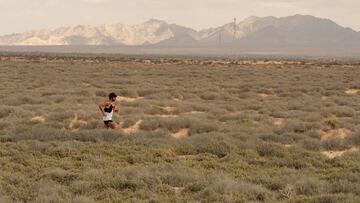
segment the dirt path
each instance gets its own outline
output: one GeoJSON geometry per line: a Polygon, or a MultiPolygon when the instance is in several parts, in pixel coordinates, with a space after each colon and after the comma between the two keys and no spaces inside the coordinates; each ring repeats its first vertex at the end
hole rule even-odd
{"type": "Polygon", "coordinates": [[[136,132],[140,129],[140,125],[142,122],[142,120],[138,120],[140,121],[137,121],[134,125],[127,128],[122,128],[120,124],[120,130],[125,133],[127,133],[127,134],[136,132]]]}

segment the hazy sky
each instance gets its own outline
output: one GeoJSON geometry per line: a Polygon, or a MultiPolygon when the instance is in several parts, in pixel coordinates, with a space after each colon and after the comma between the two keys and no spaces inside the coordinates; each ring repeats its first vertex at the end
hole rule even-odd
{"type": "Polygon", "coordinates": [[[63,26],[83,24],[88,25],[97,25],[107,23],[115,23],[136,24],[144,22],[151,18],[161,19],[170,23],[174,23],[198,29],[218,26],[231,21],[235,17],[241,20],[251,15],[258,16],[285,16],[297,14],[308,14],[324,18],[329,18],[341,25],[360,31],[360,0],[0,0],[0,35],[26,31],[35,29],[48,28],[55,28],[63,26]]]}

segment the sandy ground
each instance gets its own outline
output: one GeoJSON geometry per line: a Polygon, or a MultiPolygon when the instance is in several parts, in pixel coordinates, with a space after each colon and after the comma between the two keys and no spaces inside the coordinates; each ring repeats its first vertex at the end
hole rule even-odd
{"type": "Polygon", "coordinates": [[[87,123],[88,122],[78,119],[78,115],[76,113],[73,119],[72,119],[68,127],[70,128],[68,129],[73,129],[74,127],[75,126],[79,124],[81,124],[86,125],[87,123]]]}
{"type": "Polygon", "coordinates": [[[120,130],[124,132],[125,133],[130,133],[137,132],[139,130],[140,126],[140,125],[142,122],[142,120],[138,120],[140,121],[137,121],[134,125],[127,128],[121,128],[121,124],[120,126],[120,130]]]}
{"type": "Polygon", "coordinates": [[[37,122],[45,122],[46,120],[45,116],[36,116],[32,118],[31,117],[30,121],[37,122]]]}
{"type": "Polygon", "coordinates": [[[345,91],[345,94],[351,95],[355,95],[359,93],[360,91],[360,89],[349,89],[345,91]]]}
{"type": "Polygon", "coordinates": [[[319,132],[321,140],[325,140],[330,138],[335,137],[343,139],[350,135],[351,133],[351,131],[347,129],[343,128],[339,129],[326,131],[321,131],[319,132]]]}
{"type": "Polygon", "coordinates": [[[129,102],[133,102],[140,99],[143,99],[143,97],[139,97],[135,98],[128,97],[118,96],[116,99],[116,100],[121,102],[122,101],[129,102]]]}
{"type": "Polygon", "coordinates": [[[336,157],[339,157],[345,154],[346,153],[356,152],[360,150],[359,149],[358,147],[353,147],[347,150],[337,151],[322,151],[321,153],[330,159],[332,159],[336,157]]]}
{"type": "Polygon", "coordinates": [[[272,121],[273,125],[274,125],[279,128],[280,128],[284,125],[285,119],[281,118],[273,118],[272,121]]]}
{"type": "Polygon", "coordinates": [[[171,134],[171,138],[172,137],[176,139],[180,139],[188,136],[189,134],[190,129],[186,128],[182,128],[184,129],[180,129],[178,132],[171,134]]]}

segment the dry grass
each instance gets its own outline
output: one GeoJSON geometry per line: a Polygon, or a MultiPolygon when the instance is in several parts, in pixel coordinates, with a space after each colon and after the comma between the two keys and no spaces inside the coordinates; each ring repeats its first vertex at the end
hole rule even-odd
{"type": "Polygon", "coordinates": [[[242,61],[230,59],[212,59],[104,57],[53,56],[3,56],[0,65],[0,189],[0,202],[360,202],[359,148],[360,144],[360,73],[359,64],[334,63],[317,61],[242,61]],[[112,119],[121,126],[116,130],[104,129],[102,117],[97,105],[107,99],[108,92],[116,92],[119,96],[116,102],[120,110],[112,119]]]}

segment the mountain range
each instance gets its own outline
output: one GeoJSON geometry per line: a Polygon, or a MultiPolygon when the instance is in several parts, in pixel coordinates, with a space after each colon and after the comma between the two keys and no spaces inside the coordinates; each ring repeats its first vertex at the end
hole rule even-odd
{"type": "Polygon", "coordinates": [[[96,26],[88,26],[80,25],[73,27],[62,27],[57,29],[51,30],[46,29],[8,35],[0,36],[0,45],[35,45],[39,46],[56,45],[112,45],[135,46],[195,47],[222,46],[262,46],[266,45],[279,46],[299,46],[303,47],[312,46],[323,46],[360,47],[360,33],[349,28],[343,27],[330,20],[307,15],[296,15],[285,17],[250,17],[238,23],[228,23],[219,27],[204,29],[199,31],[186,27],[174,24],[170,24],[164,21],[152,19],[142,24],[134,25],[116,24],[96,26]]]}

